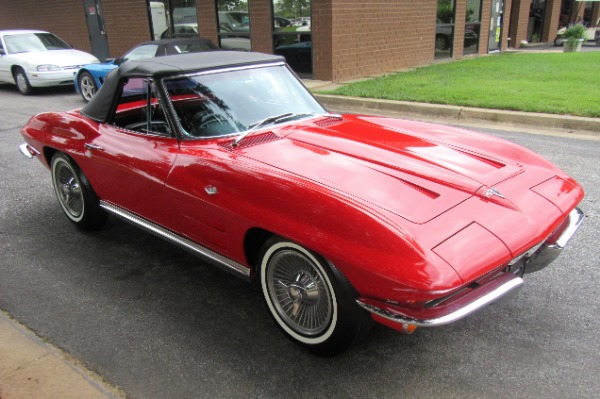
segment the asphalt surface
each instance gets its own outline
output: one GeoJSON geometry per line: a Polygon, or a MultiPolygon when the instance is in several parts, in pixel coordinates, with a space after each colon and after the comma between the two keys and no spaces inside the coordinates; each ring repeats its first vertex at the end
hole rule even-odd
{"type": "Polygon", "coordinates": [[[258,292],[251,286],[146,233],[114,218],[98,233],[83,233],[75,229],[61,212],[51,189],[49,171],[19,155],[16,148],[22,141],[18,130],[33,113],[50,110],[65,110],[83,105],[78,96],[69,90],[49,90],[32,97],[22,97],[11,86],[0,86],[0,255],[0,308],[35,332],[125,392],[129,398],[286,398],[305,395],[335,398],[396,398],[402,396],[418,398],[599,398],[600,384],[597,375],[600,365],[600,305],[598,237],[600,233],[600,140],[576,138],[569,134],[537,135],[485,129],[488,133],[517,142],[550,159],[582,184],[587,194],[581,205],[588,217],[561,257],[549,268],[526,277],[526,285],[517,297],[486,309],[452,325],[431,329],[423,328],[408,336],[377,326],[366,341],[334,359],[321,359],[301,350],[283,336],[269,318],[258,292]]]}

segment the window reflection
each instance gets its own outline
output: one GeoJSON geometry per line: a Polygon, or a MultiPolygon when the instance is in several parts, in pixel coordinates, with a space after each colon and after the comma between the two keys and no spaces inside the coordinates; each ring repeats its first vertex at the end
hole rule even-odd
{"type": "Polygon", "coordinates": [[[196,4],[196,0],[163,0],[157,1],[153,0],[149,2],[151,22],[154,40],[178,37],[190,37],[197,36],[199,31],[196,4]]]}
{"type": "Polygon", "coordinates": [[[437,16],[436,25],[435,48],[435,58],[438,59],[452,57],[452,52],[454,32],[454,20],[455,0],[437,0],[437,16]]]}
{"type": "Polygon", "coordinates": [[[220,46],[225,49],[243,51],[251,51],[250,28],[250,18],[248,10],[248,2],[237,0],[217,0],[218,17],[220,46]]]}
{"type": "Polygon", "coordinates": [[[273,12],[273,25],[272,23],[274,53],[285,57],[287,62],[295,72],[302,76],[309,77],[312,75],[312,44],[311,21],[311,0],[272,0],[273,12]]]}
{"type": "Polygon", "coordinates": [[[463,54],[465,55],[478,53],[481,22],[481,6],[482,0],[468,0],[467,5],[465,23],[465,33],[463,54]]]}
{"type": "Polygon", "coordinates": [[[543,26],[546,4],[546,0],[532,0],[530,4],[529,22],[528,26],[527,39],[530,43],[537,43],[541,41],[543,26]]]}

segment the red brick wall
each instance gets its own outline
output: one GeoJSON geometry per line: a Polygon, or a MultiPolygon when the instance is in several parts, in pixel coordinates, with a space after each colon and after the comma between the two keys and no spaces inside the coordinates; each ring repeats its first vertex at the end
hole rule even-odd
{"type": "Polygon", "coordinates": [[[42,1],[36,0],[20,0],[16,1],[6,0],[0,0],[0,29],[37,29],[52,32],[76,48],[84,51],[91,52],[91,46],[84,11],[83,1],[55,0],[42,1]]]}
{"type": "MultiPolygon", "coordinates": [[[[512,4],[512,9],[510,14],[510,27],[509,32],[511,40],[508,44],[511,47],[516,48],[520,47],[521,41],[526,39],[529,20],[530,0],[514,0],[512,4]]],[[[507,20],[506,15],[504,21],[506,25],[507,20]]]]}
{"type": "Polygon", "coordinates": [[[546,9],[544,17],[544,23],[541,40],[543,42],[553,41],[556,37],[556,33],[559,27],[559,22],[561,5],[562,1],[560,0],[548,0],[546,3],[546,9]]]}
{"type": "Polygon", "coordinates": [[[466,0],[456,0],[455,4],[454,31],[454,35],[452,55],[452,59],[459,59],[463,58],[464,42],[465,24],[467,3],[466,0]]]}
{"type": "Polygon", "coordinates": [[[218,45],[219,41],[217,31],[218,31],[217,20],[217,9],[215,1],[206,1],[196,0],[197,15],[199,22],[199,30],[200,36],[210,39],[214,43],[218,45]]]}
{"type": "MultiPolygon", "coordinates": [[[[313,61],[313,77],[317,79],[343,81],[395,71],[404,68],[430,64],[434,59],[434,43],[437,0],[419,0],[412,2],[404,0],[313,0],[312,9],[313,61]]],[[[0,0],[0,29],[37,28],[55,33],[77,48],[92,52],[82,0],[22,0],[16,1],[0,0]]],[[[151,39],[146,0],[102,0],[111,57],[117,57],[137,43],[151,39]]],[[[271,0],[249,0],[253,51],[272,53],[271,0]]],[[[506,0],[505,9],[502,49],[519,45],[526,35],[530,0],[515,0],[511,11],[511,0],[506,0]],[[509,35],[513,40],[508,43],[509,35]]],[[[215,0],[196,0],[201,35],[217,41],[217,26],[215,0]]],[[[462,21],[455,26],[454,59],[462,58],[465,10],[466,0],[456,0],[456,21],[462,21]]],[[[479,54],[487,54],[491,0],[483,0],[479,54]]],[[[550,24],[549,33],[553,30],[550,24]]]]}
{"type": "Polygon", "coordinates": [[[333,80],[332,61],[332,23],[333,19],[332,10],[332,0],[313,1],[312,6],[311,26],[313,51],[313,78],[319,80],[333,80]]]}
{"type": "MultiPolygon", "coordinates": [[[[251,39],[252,51],[273,54],[273,45],[272,30],[271,26],[272,22],[272,4],[271,0],[251,0],[248,4],[249,8],[251,39]]],[[[207,1],[205,0],[196,0],[199,1],[207,1]]]]}
{"type": "Polygon", "coordinates": [[[151,40],[150,28],[147,5],[145,0],[103,0],[104,17],[107,34],[110,53],[111,57],[118,57],[138,43],[151,40]]]}
{"type": "Polygon", "coordinates": [[[332,80],[343,81],[397,70],[403,68],[427,64],[433,62],[436,12],[436,0],[426,0],[417,4],[401,0],[332,0],[332,80]]]}

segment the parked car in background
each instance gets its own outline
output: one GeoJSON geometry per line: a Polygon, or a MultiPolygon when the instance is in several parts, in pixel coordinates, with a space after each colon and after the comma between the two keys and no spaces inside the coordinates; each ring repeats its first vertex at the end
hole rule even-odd
{"type": "Polygon", "coordinates": [[[43,87],[67,85],[72,84],[73,78],[79,68],[85,64],[99,63],[98,59],[92,55],[85,52],[74,49],[64,41],[51,33],[37,30],[2,30],[0,34],[0,83],[8,83],[15,84],[20,92],[25,95],[31,94],[34,87],[43,87]]]}
{"type": "Polygon", "coordinates": [[[228,32],[249,33],[250,27],[250,23],[249,16],[248,12],[236,11],[218,11],[218,20],[220,28],[219,30],[228,32]]]}
{"type": "MultiPolygon", "coordinates": [[[[251,41],[248,32],[244,33],[227,33],[229,32],[225,26],[221,26],[221,31],[219,39],[220,48],[224,50],[245,51],[251,51],[251,41]]],[[[198,27],[197,23],[186,23],[182,24],[174,25],[173,34],[167,29],[161,36],[161,38],[165,38],[198,37],[198,27]]]]}
{"type": "MultiPolygon", "coordinates": [[[[548,161],[517,144],[458,128],[378,116],[327,113],[279,56],[247,52],[222,51],[129,61],[108,75],[103,88],[83,109],[36,114],[21,130],[26,142],[19,147],[25,156],[39,160],[50,172],[57,201],[68,220],[82,230],[101,229],[111,213],[182,247],[245,280],[256,283],[275,323],[292,341],[321,356],[336,355],[366,335],[373,321],[409,333],[418,327],[432,327],[452,323],[522,288],[526,273],[539,271],[553,262],[582,223],[584,215],[577,207],[585,194],[577,182],[548,161]]],[[[512,309],[515,322],[528,316],[525,306],[512,309]]]]}
{"type": "MultiPolygon", "coordinates": [[[[454,23],[444,23],[438,20],[436,26],[435,50],[445,50],[449,49],[453,41],[454,29],[454,23]]],[[[472,30],[467,28],[464,34],[464,47],[468,47],[478,42],[479,37],[476,32],[472,30]]]]}
{"type": "Polygon", "coordinates": [[[108,73],[122,64],[127,61],[145,58],[151,58],[169,55],[198,52],[218,50],[217,46],[213,44],[210,40],[202,38],[197,37],[189,37],[152,41],[139,44],[127,52],[121,57],[105,63],[100,63],[83,65],[71,81],[75,86],[76,90],[86,102],[89,101],[103,84],[108,73]]]}
{"type": "MultiPolygon", "coordinates": [[[[597,39],[597,37],[600,37],[600,17],[596,22],[596,24],[588,27],[586,29],[584,41],[595,41],[596,45],[600,46],[600,40],[597,39]]],[[[557,35],[554,41],[554,46],[562,46],[564,41],[563,37],[567,29],[567,26],[564,26],[557,31],[557,35]]]]}

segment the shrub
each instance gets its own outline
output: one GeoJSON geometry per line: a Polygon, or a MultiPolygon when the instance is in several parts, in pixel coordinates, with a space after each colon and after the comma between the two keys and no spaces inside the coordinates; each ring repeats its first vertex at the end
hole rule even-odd
{"type": "Polygon", "coordinates": [[[565,40],[566,39],[570,42],[574,42],[578,40],[579,39],[585,39],[586,27],[580,24],[577,24],[572,26],[567,29],[564,35],[565,40]]]}

